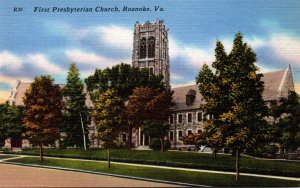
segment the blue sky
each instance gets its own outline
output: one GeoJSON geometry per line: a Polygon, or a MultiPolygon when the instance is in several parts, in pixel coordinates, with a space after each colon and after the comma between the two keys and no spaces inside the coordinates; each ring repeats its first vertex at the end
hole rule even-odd
{"type": "Polygon", "coordinates": [[[214,49],[216,40],[222,41],[228,53],[231,49],[233,37],[239,31],[243,33],[245,42],[251,45],[257,56],[257,64],[263,72],[285,69],[287,65],[291,63],[295,84],[299,88],[300,82],[300,0],[245,0],[241,1],[233,0],[190,0],[180,1],[172,0],[166,1],[118,0],[114,1],[104,0],[99,1],[85,0],[28,0],[0,1],[0,101],[7,99],[10,90],[18,79],[27,82],[32,81],[36,75],[49,74],[54,77],[56,83],[65,83],[68,68],[71,62],[75,62],[78,67],[83,79],[92,74],[96,68],[105,68],[122,62],[131,64],[133,28],[135,22],[155,21],[162,18],[169,29],[169,36],[171,83],[172,87],[188,84],[193,84],[196,76],[203,63],[211,64],[214,59],[214,49]],[[74,7],[78,8],[85,7],[93,9],[98,6],[107,7],[119,7],[120,12],[63,13],[51,12],[52,7],[74,7]],[[150,7],[152,12],[122,12],[123,6],[134,7],[150,7]],[[50,12],[34,12],[34,7],[50,8],[50,12]],[[13,12],[14,7],[23,7],[23,12],[13,12]],[[154,6],[161,6],[165,11],[154,11],[154,6]]]}

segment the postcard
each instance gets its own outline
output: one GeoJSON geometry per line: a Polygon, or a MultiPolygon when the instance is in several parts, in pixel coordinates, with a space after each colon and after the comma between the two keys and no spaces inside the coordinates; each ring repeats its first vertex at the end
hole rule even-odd
{"type": "MultiPolygon", "coordinates": [[[[123,63],[137,68],[149,68],[150,74],[162,74],[164,81],[175,91],[174,96],[185,104],[175,107],[181,114],[173,114],[171,124],[178,121],[190,123],[203,121],[204,115],[196,110],[188,115],[188,110],[193,109],[192,105],[188,104],[198,100],[197,95],[192,92],[198,90],[196,83],[196,77],[204,64],[211,68],[215,58],[215,48],[218,41],[222,43],[227,54],[231,52],[235,35],[241,34],[243,41],[248,44],[256,55],[256,65],[259,69],[257,73],[264,73],[266,79],[265,88],[271,91],[264,95],[266,101],[278,95],[278,91],[286,92],[285,84],[300,95],[300,0],[247,0],[243,1],[235,0],[167,0],[163,1],[155,0],[64,0],[36,0],[16,1],[2,0],[0,4],[0,103],[8,102],[12,104],[23,105],[21,92],[20,83],[31,84],[36,76],[50,75],[56,84],[66,84],[67,75],[71,64],[75,64],[83,81],[90,76],[94,75],[96,69],[101,70],[123,63]],[[190,99],[185,97],[195,95],[190,99]]],[[[167,138],[175,141],[170,144],[174,149],[195,150],[192,146],[179,147],[176,143],[181,136],[202,132],[204,128],[194,127],[179,129],[174,126],[168,133],[167,138]]],[[[136,138],[132,143],[136,146],[148,146],[150,139],[143,134],[139,128],[132,133],[136,138]]],[[[82,186],[94,186],[91,184],[86,184],[82,186]]],[[[125,141],[128,135],[124,134],[125,141]]],[[[131,185],[139,186],[139,183],[131,185]]]]}

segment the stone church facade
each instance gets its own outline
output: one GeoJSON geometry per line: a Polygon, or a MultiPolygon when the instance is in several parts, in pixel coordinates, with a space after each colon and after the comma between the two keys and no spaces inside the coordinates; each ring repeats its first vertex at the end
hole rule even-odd
{"type": "MultiPolygon", "coordinates": [[[[170,86],[170,68],[168,30],[161,19],[154,22],[148,22],[141,24],[137,22],[134,26],[133,41],[132,66],[140,68],[149,68],[149,74],[163,75],[165,84],[170,86]]],[[[197,133],[204,131],[203,126],[204,122],[212,117],[210,115],[204,116],[204,113],[200,110],[200,105],[203,101],[197,85],[189,85],[181,87],[171,88],[174,92],[173,99],[176,105],[174,106],[172,115],[169,117],[170,129],[166,138],[170,140],[172,147],[178,149],[185,147],[179,137],[188,135],[192,133],[197,133]]],[[[290,65],[284,70],[266,73],[265,73],[262,79],[265,84],[265,89],[263,93],[263,98],[267,106],[270,107],[276,104],[281,97],[287,97],[289,92],[294,90],[294,84],[290,65]]],[[[16,105],[23,105],[22,99],[30,85],[30,83],[25,83],[18,81],[16,85],[11,91],[9,102],[16,105]]],[[[141,128],[137,128],[132,130],[132,139],[131,141],[135,147],[148,148],[150,138],[144,134],[141,128]]],[[[92,136],[95,132],[95,127],[91,124],[89,127],[89,137],[91,140],[91,147],[98,147],[99,143],[92,136]]],[[[120,141],[128,142],[128,134],[125,132],[120,134],[120,141]]],[[[92,109],[93,106],[92,102],[88,96],[85,104],[92,109]]],[[[28,141],[24,140],[23,143],[29,146],[28,141]]]]}
{"type": "MultiPolygon", "coordinates": [[[[213,118],[211,115],[204,116],[204,112],[199,108],[201,103],[203,103],[201,94],[197,85],[188,85],[190,86],[179,87],[171,89],[174,91],[173,98],[176,104],[173,110],[173,114],[169,117],[170,129],[168,138],[174,148],[181,149],[183,143],[180,139],[180,137],[188,135],[192,133],[195,134],[204,131],[203,125],[206,120],[213,118]]],[[[283,70],[265,73],[263,75],[262,81],[264,82],[265,88],[263,94],[263,98],[265,102],[266,106],[271,107],[277,104],[281,97],[287,98],[290,91],[295,91],[291,68],[289,65],[285,70],[283,70]]]]}

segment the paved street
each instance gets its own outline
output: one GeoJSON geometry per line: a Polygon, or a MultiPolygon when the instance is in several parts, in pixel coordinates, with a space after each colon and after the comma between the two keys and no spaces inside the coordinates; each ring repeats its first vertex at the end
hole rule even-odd
{"type": "Polygon", "coordinates": [[[0,164],[0,187],[176,187],[174,185],[137,180],[98,175],[76,172],[58,170],[50,169],[37,168],[21,166],[5,164],[0,164]]]}

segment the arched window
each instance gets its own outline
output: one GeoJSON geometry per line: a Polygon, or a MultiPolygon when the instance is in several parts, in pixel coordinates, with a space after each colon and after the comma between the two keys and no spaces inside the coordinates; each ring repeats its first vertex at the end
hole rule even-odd
{"type": "Polygon", "coordinates": [[[140,58],[146,58],[146,38],[142,38],[140,44],[140,58]]]}
{"type": "Polygon", "coordinates": [[[148,57],[151,58],[155,57],[155,39],[152,35],[150,38],[149,36],[148,43],[148,57]]]}

